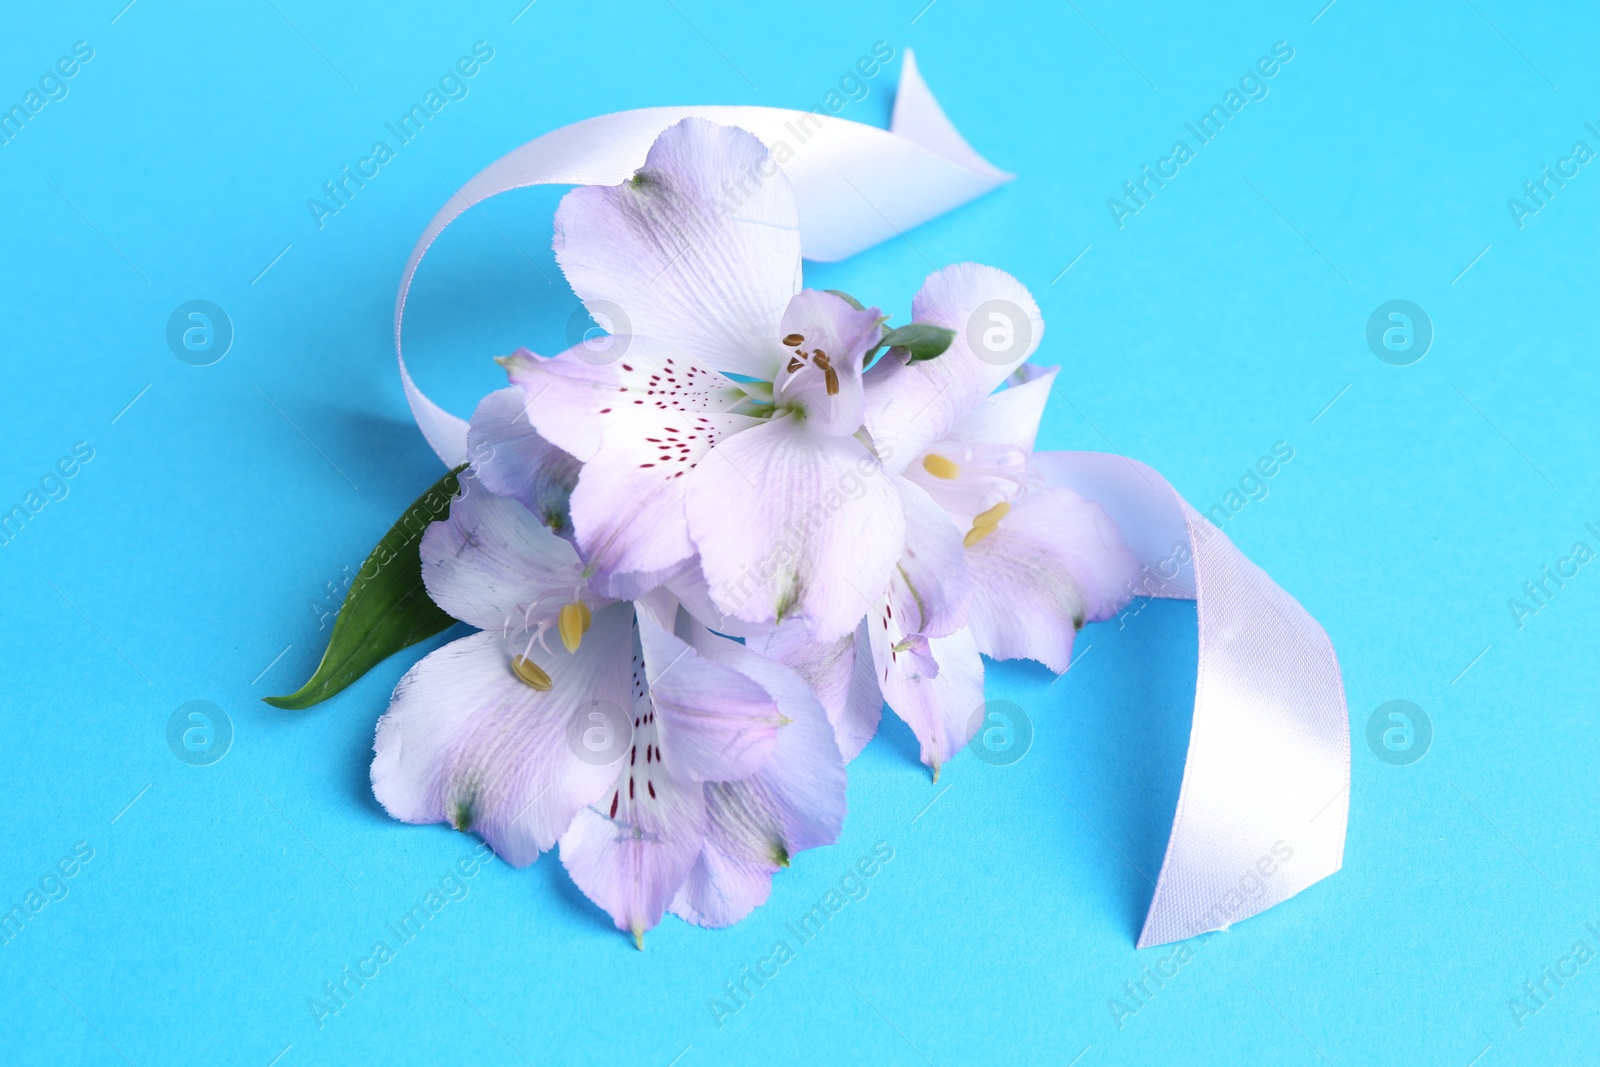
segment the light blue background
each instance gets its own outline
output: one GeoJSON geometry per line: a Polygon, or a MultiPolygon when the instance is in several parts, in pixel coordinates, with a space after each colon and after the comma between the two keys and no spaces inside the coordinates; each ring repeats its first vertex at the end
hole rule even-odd
{"type": "MultiPolygon", "coordinates": [[[[1600,961],[1590,962],[1519,1028],[1507,1003],[1600,920],[1595,724],[1600,563],[1590,563],[1519,629],[1505,603],[1600,521],[1596,473],[1598,163],[1591,163],[1519,231],[1505,202],[1600,122],[1595,18],[1486,0],[1205,5],[903,3],[535,2],[366,5],[357,12],[296,0],[103,0],[10,8],[0,40],[0,103],[10,106],[78,39],[96,56],[1,154],[0,507],[9,509],[79,440],[96,455],[0,555],[6,742],[0,748],[0,905],[10,907],[78,840],[95,856],[0,954],[0,1059],[12,1064],[668,1063],[1431,1064],[1575,1062],[1595,1058],[1600,961]],[[405,412],[388,335],[394,289],[409,246],[453,187],[514,146],[575,119],[645,105],[728,102],[811,108],[876,40],[913,48],[957,127],[1017,182],[849,262],[807,274],[903,314],[931,267],[969,258],[1007,268],[1033,289],[1049,323],[1040,360],[1065,365],[1043,446],[1119,450],[1155,465],[1201,509],[1213,505],[1279,440],[1296,456],[1224,529],[1326,626],[1345,670],[1355,743],[1349,843],[1342,873],[1211,941],[1119,1029],[1106,1004],[1166,950],[1133,951],[1178,792],[1195,664],[1193,607],[1167,603],[1086,631],[1069,677],[1011,664],[990,671],[990,692],[1025,707],[1036,733],[1026,759],[999,769],[963,755],[931,786],[906,729],[891,723],[851,769],[850,814],[839,844],[799,856],[763,909],[729,932],[664,921],[639,954],[548,860],[522,872],[492,863],[320,1031],[306,1003],[475,846],[472,838],[391,822],[371,798],[366,772],[375,717],[416,650],[393,658],[335,701],[303,713],[274,712],[257,698],[294,688],[321,654],[316,603],[439,470],[405,412]],[[496,58],[320,232],[304,204],[479,39],[496,58]],[[1296,58],[1121,231],[1104,204],[1280,39],[1296,58]],[[879,840],[895,857],[744,1009],[717,1027],[707,1003],[879,840]],[[230,354],[205,369],[176,360],[163,340],[169,312],[196,297],[224,306],[237,332],[230,354]],[[1395,297],[1420,303],[1437,329],[1427,358],[1403,369],[1378,361],[1363,340],[1368,314],[1395,297]],[[233,718],[233,749],[213,767],[180,764],[165,743],[167,717],[189,699],[214,700],[233,718]],[[1364,744],[1372,709],[1402,697],[1423,706],[1436,728],[1431,752],[1411,767],[1381,763],[1364,744]]],[[[520,344],[555,350],[574,304],[548,252],[554,190],[504,196],[449,231],[420,276],[408,340],[423,384],[458,412],[502,380],[489,358],[520,344]]],[[[898,62],[843,117],[886,125],[898,62]]]]}

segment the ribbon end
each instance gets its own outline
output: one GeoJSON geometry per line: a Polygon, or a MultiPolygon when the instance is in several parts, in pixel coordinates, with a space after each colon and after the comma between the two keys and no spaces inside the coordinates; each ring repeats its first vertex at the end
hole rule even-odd
{"type": "Polygon", "coordinates": [[[903,49],[902,67],[890,123],[890,132],[903,137],[983,177],[996,186],[1013,180],[1015,175],[996,168],[974,150],[958,131],[937,101],[921,74],[912,48],[903,49]]]}

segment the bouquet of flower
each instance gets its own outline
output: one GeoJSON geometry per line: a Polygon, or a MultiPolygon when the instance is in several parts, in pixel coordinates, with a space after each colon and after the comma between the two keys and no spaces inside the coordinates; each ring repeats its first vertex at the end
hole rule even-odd
{"type": "MultiPolygon", "coordinates": [[[[1076,490],[1072,464],[1033,451],[1057,370],[1030,363],[1045,327],[1028,289],[1002,270],[965,262],[936,271],[923,282],[902,325],[852,294],[803,287],[801,201],[778,153],[749,129],[694,114],[666,125],[622,182],[578,185],[555,215],[555,256],[568,282],[606,332],[550,357],[522,349],[498,359],[510,384],[482,399],[465,430],[465,458],[380,541],[351,591],[318,671],[300,692],[271,703],[304,708],[337,692],[382,658],[459,620],[478,629],[424,657],[404,675],[377,727],[371,775],[375,796],[396,819],[473,831],[516,867],[555,847],[575,884],[637,942],[669,912],[703,927],[729,926],[767,900],[773,875],[801,851],[834,842],[845,818],[846,766],[875,735],[885,705],[911,728],[934,780],[984,722],[984,659],[1027,658],[1064,673],[1081,626],[1116,614],[1137,593],[1153,596],[1148,559],[1104,506],[1076,490]]],[[[405,377],[421,422],[437,413],[405,377]]]]}

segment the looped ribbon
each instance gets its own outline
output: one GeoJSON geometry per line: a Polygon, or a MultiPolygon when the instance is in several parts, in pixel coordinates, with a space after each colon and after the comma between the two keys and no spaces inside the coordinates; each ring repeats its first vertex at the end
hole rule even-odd
{"type": "MultiPolygon", "coordinates": [[[[1117,524],[1142,568],[1137,594],[1196,601],[1199,648],[1195,703],[1186,762],[1168,846],[1137,947],[1156,946],[1219,930],[1281,902],[1341,868],[1348,812],[1350,737],[1342,679],[1331,642],[1316,621],[1150,467],[1122,456],[1082,452],[1040,453],[1034,459],[1047,480],[1100,503],[1117,524]]],[[[416,386],[404,362],[402,327],[407,295],[422,258],[447,225],[476,204],[510,189],[541,185],[616,185],[632,175],[661,131],[691,115],[749,130],[777,153],[780,141],[791,151],[782,166],[798,198],[803,256],[822,261],[841,260],[959,206],[1011,180],[968,146],[935,100],[907,49],[889,131],[814,112],[751,106],[660,107],[607,114],[554,130],[506,154],[462,186],[432,219],[409,256],[397,295],[393,327],[401,380],[415,420],[431,447],[450,468],[467,459],[467,422],[436,405],[416,386]]]]}

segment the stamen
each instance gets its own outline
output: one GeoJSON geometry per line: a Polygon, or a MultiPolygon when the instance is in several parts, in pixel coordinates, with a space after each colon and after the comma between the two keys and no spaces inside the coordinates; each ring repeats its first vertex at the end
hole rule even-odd
{"type": "Polygon", "coordinates": [[[1007,502],[1003,501],[975,516],[972,527],[963,539],[963,546],[969,548],[977,544],[994,531],[998,524],[1009,512],[1011,505],[1007,502]]]}
{"type": "Polygon", "coordinates": [[[590,627],[592,616],[588,605],[580,599],[562,606],[558,618],[558,627],[562,642],[568,652],[577,652],[583,636],[590,627]]]}
{"type": "Polygon", "coordinates": [[[787,366],[787,372],[792,374],[801,368],[803,364],[801,359],[797,357],[792,357],[787,366]]]}
{"type": "Polygon", "coordinates": [[[519,655],[512,658],[511,665],[516,676],[525,684],[536,691],[545,692],[550,691],[553,685],[552,679],[540,666],[524,656],[519,655]]]}
{"type": "Polygon", "coordinates": [[[803,335],[796,333],[791,333],[782,338],[782,344],[787,347],[796,347],[804,343],[804,339],[803,335]]]}
{"type": "Polygon", "coordinates": [[[839,377],[835,369],[829,366],[823,368],[825,376],[825,380],[826,394],[830,396],[837,395],[840,391],[839,377]]]}
{"type": "Polygon", "coordinates": [[[923,457],[922,466],[932,476],[945,480],[954,480],[960,477],[961,467],[955,462],[943,456],[934,453],[930,453],[923,457]]]}
{"type": "Polygon", "coordinates": [[[963,548],[970,548],[977,544],[994,531],[995,527],[991,526],[983,527],[974,525],[963,538],[963,548]]]}

